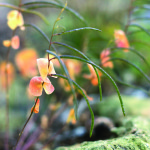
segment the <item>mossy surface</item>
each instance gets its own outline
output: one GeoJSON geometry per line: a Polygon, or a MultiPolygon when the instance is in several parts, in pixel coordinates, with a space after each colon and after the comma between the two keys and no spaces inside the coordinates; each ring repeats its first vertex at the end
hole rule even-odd
{"type": "Polygon", "coordinates": [[[80,144],[77,144],[73,146],[67,147],[61,147],[56,149],[59,150],[150,150],[150,131],[149,129],[150,125],[150,121],[147,120],[147,119],[139,117],[135,118],[131,118],[125,119],[122,127],[116,128],[116,130],[113,131],[117,133],[117,129],[119,130],[124,128],[124,133],[126,134],[121,137],[113,139],[103,141],[103,140],[96,141],[92,142],[84,142],[80,144]]]}
{"type": "MultiPolygon", "coordinates": [[[[150,112],[150,103],[149,99],[141,100],[136,98],[128,97],[123,97],[126,113],[126,117],[123,117],[120,106],[118,98],[115,96],[105,100],[98,105],[96,105],[99,109],[97,109],[100,116],[106,116],[110,118],[115,122],[119,122],[120,123],[120,127],[116,127],[111,130],[116,134],[117,134],[118,138],[115,138],[107,140],[102,140],[91,142],[85,142],[71,146],[65,147],[60,147],[56,149],[59,150],[150,150],[150,112]],[[142,117],[137,117],[140,116],[142,117]]],[[[95,106],[93,107],[96,108],[95,106]]]]}

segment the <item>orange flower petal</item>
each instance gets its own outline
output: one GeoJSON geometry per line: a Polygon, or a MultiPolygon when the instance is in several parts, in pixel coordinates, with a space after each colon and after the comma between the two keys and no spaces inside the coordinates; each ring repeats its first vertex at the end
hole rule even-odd
{"type": "Polygon", "coordinates": [[[72,124],[76,124],[76,121],[74,109],[72,108],[70,111],[66,122],[68,123],[71,122],[72,124]]]}
{"type": "Polygon", "coordinates": [[[20,46],[20,41],[19,36],[15,35],[11,40],[11,45],[13,49],[18,49],[20,46]]]}
{"type": "Polygon", "coordinates": [[[53,86],[48,78],[46,78],[46,80],[44,82],[43,87],[46,93],[46,94],[50,94],[54,91],[54,87],[53,86]]]}
{"type": "Polygon", "coordinates": [[[37,64],[36,60],[37,58],[37,54],[36,50],[32,49],[24,49],[20,51],[19,51],[16,56],[15,59],[16,64],[19,70],[24,77],[31,77],[37,75],[37,64]]]}
{"type": "Polygon", "coordinates": [[[11,45],[11,41],[9,40],[5,40],[4,39],[3,44],[5,47],[10,47],[11,45]]]}
{"type": "Polygon", "coordinates": [[[113,64],[112,61],[107,61],[110,59],[109,54],[110,54],[110,50],[108,49],[106,49],[102,51],[100,55],[101,63],[103,67],[108,67],[112,69],[113,68],[113,64]]]}
{"type": "MultiPolygon", "coordinates": [[[[119,30],[115,30],[114,34],[116,46],[122,48],[129,48],[130,47],[129,44],[128,40],[124,32],[125,31],[119,30]]],[[[124,52],[128,52],[129,50],[128,49],[124,49],[124,52]]]]}
{"type": "MultiPolygon", "coordinates": [[[[40,100],[38,99],[36,104],[35,107],[36,108],[33,107],[32,106],[31,111],[32,113],[32,109],[35,114],[36,113],[39,113],[40,100]],[[33,110],[33,108],[35,109],[33,110]]],[[[36,99],[35,100],[36,102],[36,99]]]]}
{"type": "Polygon", "coordinates": [[[30,80],[29,87],[30,93],[35,96],[41,96],[42,94],[43,87],[42,86],[43,81],[41,77],[36,76],[34,77],[30,80]]]}
{"type": "Polygon", "coordinates": [[[13,10],[9,12],[7,16],[7,21],[8,19],[7,23],[9,27],[13,30],[17,28],[19,25],[19,27],[23,26],[24,22],[22,14],[18,11],[17,10],[13,10]]]}
{"type": "MultiPolygon", "coordinates": [[[[6,87],[6,62],[2,62],[0,65],[0,83],[2,88],[5,89],[6,87]]],[[[15,74],[15,70],[13,64],[11,63],[7,63],[7,67],[8,81],[8,85],[9,87],[12,83],[14,79],[15,74]]]]}
{"type": "Polygon", "coordinates": [[[39,58],[38,60],[37,58],[37,63],[40,74],[43,80],[45,81],[47,77],[48,73],[48,59],[44,58],[39,58]]]}
{"type": "MultiPolygon", "coordinates": [[[[50,66],[49,67],[48,74],[56,74],[55,70],[54,69],[52,61],[50,61],[50,66]]],[[[57,78],[57,76],[53,76],[51,77],[57,78]]]]}

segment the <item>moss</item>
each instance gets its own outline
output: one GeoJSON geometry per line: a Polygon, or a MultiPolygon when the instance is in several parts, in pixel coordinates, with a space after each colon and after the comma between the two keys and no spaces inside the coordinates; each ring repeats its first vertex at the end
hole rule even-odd
{"type": "MultiPolygon", "coordinates": [[[[121,137],[113,139],[102,141],[103,140],[91,142],[86,142],[76,145],[69,147],[65,147],[57,148],[57,150],[74,150],[72,149],[79,150],[150,150],[150,129],[149,131],[150,122],[149,120],[139,117],[135,117],[137,118],[132,118],[124,119],[122,125],[123,123],[123,126],[118,128],[119,130],[119,128],[127,132],[123,132],[126,133],[121,137]]],[[[115,130],[114,131],[115,133],[115,130]]]]}

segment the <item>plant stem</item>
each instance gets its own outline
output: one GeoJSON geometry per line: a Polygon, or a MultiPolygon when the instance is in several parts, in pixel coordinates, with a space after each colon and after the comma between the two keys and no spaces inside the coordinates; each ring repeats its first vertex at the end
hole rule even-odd
{"type": "Polygon", "coordinates": [[[17,142],[13,149],[14,150],[15,150],[20,139],[26,126],[31,118],[33,114],[33,112],[34,110],[39,97],[37,97],[35,103],[31,112],[27,120],[20,133],[19,134],[19,138],[18,136],[17,142]]]}
{"type": "MultiPolygon", "coordinates": [[[[9,137],[9,89],[8,74],[8,68],[7,70],[8,65],[9,57],[11,49],[11,46],[9,46],[6,54],[6,60],[5,58],[6,62],[5,66],[6,64],[5,69],[5,75],[6,89],[6,109],[5,107],[6,111],[6,128],[5,131],[6,129],[5,140],[5,149],[8,150],[9,148],[9,139],[8,141],[9,137]]],[[[12,33],[11,39],[13,37],[16,31],[16,28],[12,33]]]]}

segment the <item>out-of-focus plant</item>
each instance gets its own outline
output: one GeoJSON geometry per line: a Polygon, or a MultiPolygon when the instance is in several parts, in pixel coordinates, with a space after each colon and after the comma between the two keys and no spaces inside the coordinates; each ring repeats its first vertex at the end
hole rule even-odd
{"type": "MultiPolygon", "coordinates": [[[[14,74],[15,71],[14,66],[9,60],[11,48],[15,49],[19,49],[20,43],[19,36],[16,35],[16,32],[20,29],[26,32],[25,28],[29,27],[36,30],[45,40],[49,45],[46,51],[46,58],[38,58],[37,50],[26,48],[17,53],[14,59],[19,70],[21,74],[24,78],[31,78],[29,85],[28,92],[29,97],[35,96],[35,102],[31,110],[30,114],[23,127],[19,135],[15,145],[13,149],[21,149],[24,137],[22,137],[23,133],[31,118],[34,113],[40,113],[40,98],[44,89],[46,94],[49,95],[54,92],[57,87],[54,88],[49,78],[58,78],[60,84],[67,92],[71,92],[68,102],[65,103],[64,107],[60,110],[60,104],[50,104],[49,108],[53,113],[58,109],[59,111],[55,114],[53,116],[49,124],[48,125],[47,117],[44,117],[47,123],[40,126],[42,127],[39,131],[39,135],[43,133],[47,127],[51,125],[54,120],[60,115],[62,111],[68,107],[71,107],[68,116],[68,120],[66,117],[66,123],[65,125],[71,122],[74,124],[78,121],[78,114],[77,116],[78,104],[77,95],[81,94],[85,99],[91,115],[91,122],[90,135],[91,137],[94,125],[94,115],[91,107],[89,101],[92,100],[92,97],[88,96],[86,90],[81,87],[76,81],[77,76],[81,73],[82,68],[80,63],[87,64],[89,73],[84,73],[81,77],[85,79],[90,81],[93,86],[98,86],[99,88],[100,100],[102,100],[102,91],[101,82],[103,79],[103,77],[107,77],[113,85],[118,95],[123,113],[125,116],[125,112],[121,95],[115,81],[125,84],[125,83],[117,78],[116,77],[115,73],[113,73],[113,77],[108,73],[104,70],[110,69],[111,72],[113,72],[113,68],[118,64],[113,62],[116,60],[120,60],[132,66],[136,69],[149,81],[150,81],[149,77],[137,66],[134,63],[122,58],[114,58],[113,56],[119,51],[123,50],[123,53],[127,54],[131,52],[138,56],[149,66],[149,65],[145,58],[136,50],[131,47],[130,42],[127,37],[128,33],[128,28],[133,26],[140,29],[147,34],[150,35],[148,30],[138,24],[133,24],[131,18],[134,9],[138,9],[134,5],[134,0],[131,0],[131,5],[128,11],[128,21],[126,25],[124,30],[118,29],[114,30],[114,40],[109,43],[107,47],[99,52],[100,60],[100,64],[96,64],[85,54],[81,51],[73,47],[68,44],[63,43],[54,41],[54,37],[61,36],[65,34],[77,33],[83,30],[91,30],[98,33],[102,30],[96,28],[88,27],[86,22],[82,16],[77,12],[67,6],[67,3],[64,5],[58,2],[41,1],[27,2],[24,3],[20,0],[18,6],[6,3],[0,3],[0,7],[8,7],[12,9],[7,16],[7,23],[9,27],[12,31],[12,36],[9,41],[4,39],[3,44],[7,48],[7,52],[6,57],[0,65],[1,83],[1,88],[5,89],[6,93],[6,126],[5,149],[8,150],[9,148],[9,141],[8,143],[9,135],[9,92],[12,82],[15,82],[14,74]],[[23,18],[23,13],[33,14],[41,18],[42,21],[48,25],[50,24],[46,17],[40,12],[33,9],[47,7],[61,8],[61,10],[53,25],[51,34],[50,38],[38,27],[35,24],[31,23],[26,24],[23,18]],[[86,26],[83,27],[57,33],[55,33],[57,23],[62,19],[61,15],[65,9],[67,11],[82,22],[86,26]],[[61,54],[56,47],[56,44],[69,50],[67,54],[70,55],[61,55],[61,54]],[[61,73],[56,73],[54,67],[62,69],[61,73]],[[116,47],[109,46],[111,45],[116,45],[116,47]],[[39,70],[40,76],[37,76],[39,70]]],[[[39,137],[35,137],[37,138],[29,144],[25,143],[23,149],[27,149],[29,147],[37,141],[39,137]]],[[[142,9],[148,9],[143,6],[142,9]]],[[[125,85],[131,86],[129,83],[125,85]]]]}

